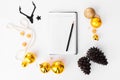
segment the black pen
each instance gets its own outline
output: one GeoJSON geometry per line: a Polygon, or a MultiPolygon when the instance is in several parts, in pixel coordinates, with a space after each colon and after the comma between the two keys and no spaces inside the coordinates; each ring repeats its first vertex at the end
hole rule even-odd
{"type": "Polygon", "coordinates": [[[72,34],[74,23],[73,21],[71,28],[68,41],[66,49],[67,52],[69,47],[70,41],[72,34]]]}

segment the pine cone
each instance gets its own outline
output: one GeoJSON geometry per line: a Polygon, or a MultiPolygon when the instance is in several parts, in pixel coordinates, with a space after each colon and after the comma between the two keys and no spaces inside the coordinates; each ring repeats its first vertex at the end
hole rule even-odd
{"type": "Polygon", "coordinates": [[[109,64],[108,63],[106,57],[102,51],[98,48],[97,47],[93,47],[89,49],[87,53],[87,57],[94,62],[105,65],[109,64]]]}
{"type": "Polygon", "coordinates": [[[83,57],[78,60],[78,65],[84,73],[89,75],[91,71],[90,72],[91,66],[90,68],[91,63],[90,65],[90,61],[87,57],[83,57]]]}

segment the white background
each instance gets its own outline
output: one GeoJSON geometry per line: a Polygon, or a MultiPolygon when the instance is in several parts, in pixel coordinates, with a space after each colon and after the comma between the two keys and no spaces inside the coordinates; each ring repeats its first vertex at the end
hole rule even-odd
{"type": "Polygon", "coordinates": [[[120,33],[120,8],[119,10],[120,5],[120,1],[118,0],[66,0],[34,0],[35,3],[37,7],[34,17],[35,22],[33,22],[35,23],[30,25],[36,32],[36,42],[32,49],[37,52],[38,56],[37,61],[26,68],[22,68],[20,64],[21,64],[19,60],[18,62],[15,58],[16,53],[19,49],[20,43],[21,42],[19,38],[20,37],[18,32],[7,29],[6,27],[8,23],[18,24],[19,25],[20,20],[25,17],[18,12],[19,5],[21,5],[23,11],[26,13],[30,14],[33,7],[34,6],[30,3],[33,1],[29,0],[0,0],[0,79],[7,80],[119,80],[120,78],[119,73],[120,75],[120,69],[119,71],[120,65],[120,41],[119,35],[120,33]],[[52,10],[62,10],[67,11],[65,10],[77,11],[79,15],[79,26],[78,30],[79,34],[79,53],[76,57],[76,55],[70,55],[56,56],[59,58],[63,58],[65,63],[65,70],[62,74],[58,75],[54,74],[51,70],[50,72],[46,74],[42,74],[39,69],[38,65],[40,61],[41,62],[48,61],[50,57],[51,56],[45,55],[49,53],[45,53],[45,49],[47,46],[45,35],[47,35],[47,32],[44,25],[47,18],[46,17],[47,13],[52,10]],[[104,66],[94,63],[91,62],[92,66],[91,67],[91,73],[90,75],[86,75],[78,68],[77,63],[78,59],[86,54],[87,50],[94,45],[97,46],[104,51],[106,56],[107,56],[109,64],[106,66],[104,66]],[[101,27],[101,28],[98,29],[98,33],[100,36],[100,40],[97,42],[93,41],[91,37],[92,35],[89,23],[89,20],[84,17],[84,9],[88,7],[92,7],[95,8],[96,12],[100,15],[103,23],[101,27]],[[35,18],[38,14],[42,16],[42,20],[38,22],[35,18]]]}

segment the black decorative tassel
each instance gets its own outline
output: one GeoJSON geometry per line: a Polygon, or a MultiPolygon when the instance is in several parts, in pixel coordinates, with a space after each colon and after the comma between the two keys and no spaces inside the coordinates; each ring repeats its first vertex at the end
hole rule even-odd
{"type": "Polygon", "coordinates": [[[108,63],[106,57],[102,51],[98,48],[97,47],[93,47],[89,49],[87,53],[87,57],[94,62],[105,65],[109,64],[108,63]]]}
{"type": "Polygon", "coordinates": [[[84,73],[89,75],[91,71],[90,72],[91,66],[90,68],[91,64],[89,58],[85,57],[81,57],[78,61],[78,65],[84,73]]]}

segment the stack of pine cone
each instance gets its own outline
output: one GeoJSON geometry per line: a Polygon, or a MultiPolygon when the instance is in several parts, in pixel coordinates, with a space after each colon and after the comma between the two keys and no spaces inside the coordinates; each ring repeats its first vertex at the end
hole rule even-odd
{"type": "Polygon", "coordinates": [[[104,54],[99,48],[95,47],[91,47],[87,52],[87,56],[85,57],[80,58],[78,61],[78,65],[85,74],[90,74],[91,70],[90,72],[91,66],[90,68],[91,64],[90,61],[92,61],[99,64],[106,65],[108,64],[106,57],[104,54]]]}

